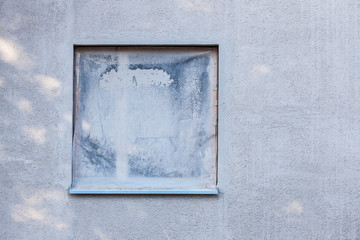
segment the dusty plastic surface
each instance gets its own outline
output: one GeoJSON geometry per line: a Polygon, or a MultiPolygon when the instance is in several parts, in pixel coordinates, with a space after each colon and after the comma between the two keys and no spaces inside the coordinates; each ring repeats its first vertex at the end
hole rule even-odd
{"type": "Polygon", "coordinates": [[[217,167],[217,47],[75,47],[74,133],[73,142],[73,181],[70,193],[94,193],[98,192],[125,193],[157,192],[161,193],[192,192],[216,193],[217,167]]]}

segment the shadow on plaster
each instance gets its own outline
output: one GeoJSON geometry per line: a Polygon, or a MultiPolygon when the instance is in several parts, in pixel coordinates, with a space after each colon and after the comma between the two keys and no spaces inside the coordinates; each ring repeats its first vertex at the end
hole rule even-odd
{"type": "Polygon", "coordinates": [[[2,38],[0,36],[0,58],[2,61],[15,67],[18,69],[23,70],[31,68],[33,64],[32,63],[27,54],[20,45],[11,40],[2,38]]]}
{"type": "Polygon", "coordinates": [[[298,201],[295,200],[288,202],[286,206],[282,209],[288,214],[290,214],[301,215],[303,212],[303,205],[298,201]]]}
{"type": "Polygon", "coordinates": [[[62,220],[52,213],[52,209],[44,206],[55,206],[59,203],[64,200],[63,193],[59,191],[51,190],[43,191],[45,190],[35,190],[31,195],[27,195],[24,193],[20,193],[20,198],[22,201],[22,203],[16,204],[11,207],[11,213],[12,219],[16,222],[20,222],[40,224],[49,226],[57,230],[61,231],[69,228],[69,224],[62,220]]]}
{"type": "MultiPolygon", "coordinates": [[[[14,128],[13,135],[21,137],[25,136],[31,141],[37,145],[43,144],[47,142],[47,136],[50,130],[62,131],[66,131],[68,126],[69,118],[59,120],[58,128],[49,129],[49,126],[40,124],[36,119],[42,116],[36,114],[38,111],[37,106],[32,102],[49,101],[53,101],[60,97],[63,91],[62,83],[57,79],[46,74],[34,74],[32,70],[34,67],[33,61],[30,59],[29,55],[21,45],[10,39],[0,38],[0,62],[2,62],[16,68],[15,75],[11,69],[4,66],[4,70],[0,79],[0,90],[3,89],[4,93],[1,97],[4,104],[3,109],[11,109],[11,111],[1,119],[5,126],[14,128]],[[17,111],[22,114],[14,125],[12,119],[8,119],[10,115],[18,115],[17,111]],[[36,90],[39,94],[36,96],[32,90],[36,90]],[[19,124],[23,125],[19,127],[14,127],[19,124]],[[5,79],[7,74],[10,79],[5,79]]],[[[49,118],[54,117],[49,114],[49,118]]]]}
{"type": "Polygon", "coordinates": [[[189,0],[177,0],[177,3],[179,7],[187,11],[200,11],[205,13],[209,13],[213,11],[214,7],[210,2],[203,0],[197,0],[193,1],[189,0]]]}
{"type": "Polygon", "coordinates": [[[251,72],[253,74],[257,77],[262,77],[268,75],[272,74],[271,73],[270,67],[264,64],[257,64],[252,67],[251,72]]]}
{"type": "MultiPolygon", "coordinates": [[[[41,186],[34,189],[28,186],[24,187],[23,181],[28,181],[31,187],[31,180],[36,176],[31,176],[39,167],[35,160],[40,156],[48,156],[42,151],[48,147],[44,144],[59,135],[68,132],[71,140],[72,118],[69,118],[68,114],[54,109],[53,105],[63,92],[63,85],[60,80],[45,73],[35,73],[35,64],[26,51],[21,45],[12,40],[0,37],[0,66],[2,70],[0,74],[0,93],[1,110],[7,113],[0,118],[0,122],[5,132],[0,138],[0,170],[8,174],[2,174],[1,181],[11,188],[3,191],[3,197],[1,209],[8,224],[12,221],[24,224],[24,226],[34,226],[42,229],[46,226],[57,231],[64,231],[70,229],[69,218],[70,211],[64,212],[67,195],[67,189],[59,190],[45,190],[41,186]],[[22,172],[16,173],[10,168],[15,162],[20,165],[17,169],[22,172]],[[42,154],[32,157],[31,151],[42,154]],[[57,119],[55,114],[62,116],[57,119]]],[[[66,171],[70,174],[71,170],[60,165],[57,173],[66,171]]],[[[50,147],[55,149],[54,145],[50,147]]],[[[68,186],[69,182],[64,185],[68,186]]]]}

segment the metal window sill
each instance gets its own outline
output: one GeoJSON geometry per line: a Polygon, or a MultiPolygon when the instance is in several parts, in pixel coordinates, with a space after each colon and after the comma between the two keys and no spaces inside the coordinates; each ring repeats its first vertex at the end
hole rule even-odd
{"type": "Polygon", "coordinates": [[[177,189],[155,190],[119,190],[113,189],[109,190],[105,189],[77,189],[70,187],[69,189],[69,193],[72,194],[180,194],[201,195],[216,195],[218,194],[218,190],[217,188],[213,189],[177,189]]]}

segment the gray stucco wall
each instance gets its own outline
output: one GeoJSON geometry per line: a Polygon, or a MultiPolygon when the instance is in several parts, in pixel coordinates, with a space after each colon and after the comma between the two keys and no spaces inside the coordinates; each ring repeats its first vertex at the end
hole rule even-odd
{"type": "Polygon", "coordinates": [[[0,4],[0,203],[0,239],[360,239],[360,18],[358,1],[313,0],[305,1],[292,0],[216,1],[195,0],[149,1],[24,1],[2,0],[0,4]],[[76,196],[67,194],[71,181],[71,159],[73,64],[73,44],[204,44],[219,44],[219,151],[218,196],[76,196]]]}

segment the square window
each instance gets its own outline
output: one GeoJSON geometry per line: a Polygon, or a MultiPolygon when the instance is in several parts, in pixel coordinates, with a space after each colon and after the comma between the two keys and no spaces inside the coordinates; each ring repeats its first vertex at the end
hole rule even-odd
{"type": "Polygon", "coordinates": [[[218,46],[75,46],[74,107],[72,182],[69,193],[76,194],[140,194],[217,194],[217,122],[218,46]]]}

